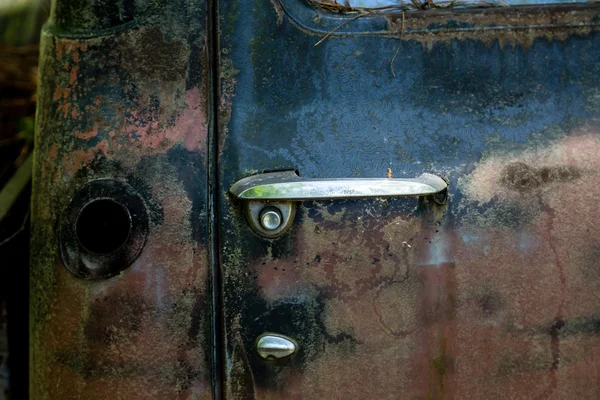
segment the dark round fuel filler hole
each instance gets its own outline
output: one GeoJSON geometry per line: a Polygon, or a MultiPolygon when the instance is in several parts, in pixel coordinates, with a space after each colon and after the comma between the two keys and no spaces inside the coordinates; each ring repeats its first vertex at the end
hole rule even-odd
{"type": "Polygon", "coordinates": [[[76,234],[81,246],[92,253],[101,254],[109,254],[115,251],[125,244],[131,232],[131,217],[127,209],[122,205],[111,199],[99,199],[88,203],[80,212],[76,224],[76,234]]]}
{"type": "Polygon", "coordinates": [[[83,279],[106,279],[117,275],[132,265],[144,248],[149,229],[149,220],[145,202],[139,193],[127,183],[114,179],[99,179],[87,182],[77,189],[61,216],[59,239],[61,256],[65,267],[76,276],[83,279]]]}

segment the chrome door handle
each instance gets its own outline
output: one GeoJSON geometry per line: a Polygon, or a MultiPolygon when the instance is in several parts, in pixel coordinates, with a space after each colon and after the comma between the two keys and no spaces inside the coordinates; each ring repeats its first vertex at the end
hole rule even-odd
{"type": "Polygon", "coordinates": [[[294,171],[282,171],[255,175],[243,179],[235,183],[229,191],[238,199],[260,201],[293,201],[379,197],[424,196],[434,195],[443,192],[449,187],[443,179],[435,175],[426,173],[412,179],[378,178],[311,179],[298,176],[294,171]]]}
{"type": "Polygon", "coordinates": [[[447,198],[448,186],[447,182],[440,177],[432,174],[425,173],[416,178],[395,179],[391,178],[373,178],[315,179],[300,177],[295,171],[283,171],[259,174],[241,179],[231,187],[230,193],[237,198],[245,202],[248,221],[252,229],[261,236],[269,238],[275,238],[282,235],[292,224],[296,206],[294,202],[299,201],[381,197],[424,196],[431,196],[436,203],[444,204],[447,198]]]}

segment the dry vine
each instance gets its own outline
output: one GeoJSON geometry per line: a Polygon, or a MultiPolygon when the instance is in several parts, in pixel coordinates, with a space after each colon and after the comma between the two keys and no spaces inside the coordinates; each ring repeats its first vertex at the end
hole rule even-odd
{"type": "Polygon", "coordinates": [[[503,0],[441,0],[437,1],[431,0],[399,0],[398,4],[368,8],[362,7],[354,7],[350,5],[349,0],[339,4],[336,0],[305,0],[311,5],[316,8],[332,13],[345,14],[357,14],[356,17],[345,21],[330,31],[320,40],[314,45],[316,46],[320,44],[342,27],[362,17],[372,15],[388,15],[398,13],[403,13],[403,23],[405,11],[413,11],[417,10],[424,11],[436,9],[457,8],[478,8],[485,7],[508,6],[503,0]]]}

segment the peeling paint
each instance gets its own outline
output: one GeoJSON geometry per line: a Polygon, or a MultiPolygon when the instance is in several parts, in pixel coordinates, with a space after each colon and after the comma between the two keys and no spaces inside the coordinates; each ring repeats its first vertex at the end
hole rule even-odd
{"type": "Polygon", "coordinates": [[[172,19],[172,24],[141,26],[90,37],[75,35],[68,39],[55,33],[53,23],[66,23],[59,18],[53,21],[42,34],[36,156],[32,209],[31,337],[31,396],[36,399],[81,397],[88,398],[212,398],[211,372],[209,265],[206,238],[206,180],[208,108],[208,79],[204,3],[195,7],[181,5],[175,12],[167,7],[164,16],[172,19]],[[63,265],[57,250],[61,215],[73,193],[85,183],[97,178],[110,178],[126,182],[140,193],[148,209],[151,228],[142,254],[130,267],[117,276],[106,280],[86,281],[73,276],[63,265]]]}
{"type": "Polygon", "coordinates": [[[600,307],[597,294],[598,229],[594,223],[600,114],[594,104],[598,84],[597,5],[430,11],[380,16],[326,15],[297,0],[280,0],[285,16],[278,26],[278,12],[257,2],[220,3],[220,12],[228,22],[220,37],[227,61],[236,68],[235,96],[219,110],[229,112],[219,174],[223,194],[240,178],[264,171],[294,169],[311,178],[381,177],[391,168],[395,177],[412,177],[428,171],[449,179],[449,202],[441,207],[425,199],[383,199],[301,202],[289,234],[272,241],[255,236],[244,219],[242,205],[221,195],[221,225],[226,351],[225,385],[235,386],[231,397],[270,398],[597,398],[600,391],[596,361],[599,337],[594,326],[600,307]],[[254,339],[267,330],[295,338],[300,350],[287,361],[266,363],[253,352],[254,339]]]}

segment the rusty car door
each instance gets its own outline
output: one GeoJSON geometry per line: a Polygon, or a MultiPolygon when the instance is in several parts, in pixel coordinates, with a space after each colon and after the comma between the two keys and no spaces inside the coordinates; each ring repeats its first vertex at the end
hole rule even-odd
{"type": "Polygon", "coordinates": [[[211,110],[207,3],[203,1],[81,1],[55,0],[52,5],[52,15],[42,34],[36,144],[32,208],[31,275],[30,395],[32,399],[124,399],[213,398],[214,386],[212,265],[210,254],[208,154],[211,110]]]}
{"type": "Polygon", "coordinates": [[[223,294],[224,394],[226,398],[308,398],[312,399],[453,398],[591,399],[600,397],[600,227],[596,220],[600,187],[600,8],[594,3],[435,9],[429,1],[417,10],[392,9],[355,9],[341,1],[269,0],[219,1],[219,47],[218,133],[219,235],[223,294]]]}

